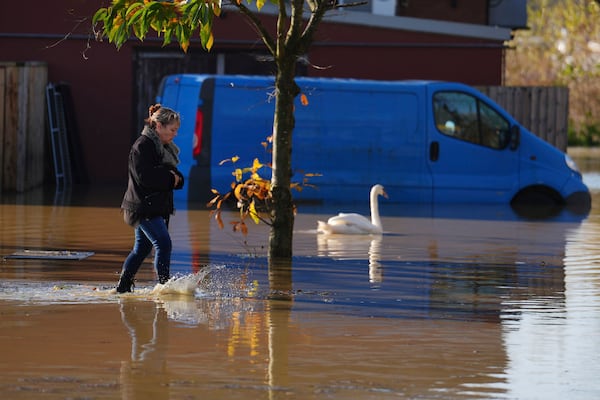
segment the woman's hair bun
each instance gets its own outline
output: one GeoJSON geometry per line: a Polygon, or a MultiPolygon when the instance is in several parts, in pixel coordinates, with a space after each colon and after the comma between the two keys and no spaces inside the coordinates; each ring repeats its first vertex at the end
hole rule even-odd
{"type": "Polygon", "coordinates": [[[152,117],[153,114],[161,108],[161,104],[157,103],[158,104],[151,105],[149,108],[149,117],[152,117]]]}

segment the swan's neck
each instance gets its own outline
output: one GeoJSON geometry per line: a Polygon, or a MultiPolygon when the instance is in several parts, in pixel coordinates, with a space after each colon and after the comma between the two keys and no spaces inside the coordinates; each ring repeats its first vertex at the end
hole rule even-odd
{"type": "Polygon", "coordinates": [[[379,213],[378,200],[378,194],[373,191],[370,195],[370,203],[371,223],[374,225],[381,228],[381,222],[379,213]]]}

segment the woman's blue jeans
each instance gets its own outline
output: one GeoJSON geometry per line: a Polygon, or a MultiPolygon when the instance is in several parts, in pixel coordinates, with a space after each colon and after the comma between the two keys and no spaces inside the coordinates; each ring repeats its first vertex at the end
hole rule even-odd
{"type": "Polygon", "coordinates": [[[163,217],[155,217],[147,219],[142,219],[135,229],[135,238],[134,247],[124,262],[121,276],[126,277],[132,281],[142,263],[154,247],[155,251],[154,260],[154,268],[157,274],[160,283],[164,283],[169,280],[170,274],[170,263],[172,244],[168,228],[167,223],[163,217]]]}

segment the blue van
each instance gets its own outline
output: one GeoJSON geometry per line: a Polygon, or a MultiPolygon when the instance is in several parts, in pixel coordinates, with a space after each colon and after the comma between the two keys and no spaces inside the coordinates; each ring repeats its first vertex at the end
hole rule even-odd
{"type": "MultiPolygon", "coordinates": [[[[296,81],[309,103],[303,106],[298,98],[295,109],[296,125],[293,135],[292,167],[323,175],[310,179],[318,188],[294,192],[294,199],[302,201],[363,201],[374,182],[384,184],[390,202],[413,203],[546,203],[569,204],[589,212],[591,201],[589,191],[570,157],[528,131],[491,100],[472,87],[459,83],[432,81],[381,81],[298,77],[296,81]]],[[[270,156],[261,144],[272,132],[275,97],[274,77],[225,75],[194,75],[178,74],[164,77],[156,101],[181,112],[182,124],[175,142],[182,149],[180,166],[187,179],[186,190],[178,191],[179,196],[192,201],[206,201],[212,188],[226,193],[233,180],[231,162],[220,166],[220,161],[236,156],[240,157],[239,166],[250,166],[254,158],[270,163],[270,156]]]]}

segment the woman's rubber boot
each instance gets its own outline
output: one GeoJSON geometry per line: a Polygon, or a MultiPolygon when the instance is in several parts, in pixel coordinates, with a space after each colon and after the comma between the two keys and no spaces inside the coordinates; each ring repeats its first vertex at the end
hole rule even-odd
{"type": "Polygon", "coordinates": [[[116,288],[116,292],[119,293],[123,293],[132,292],[133,290],[134,282],[133,284],[133,279],[129,276],[125,274],[122,274],[116,288]]]}

